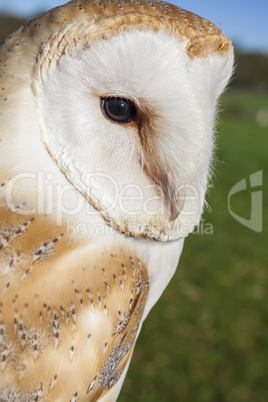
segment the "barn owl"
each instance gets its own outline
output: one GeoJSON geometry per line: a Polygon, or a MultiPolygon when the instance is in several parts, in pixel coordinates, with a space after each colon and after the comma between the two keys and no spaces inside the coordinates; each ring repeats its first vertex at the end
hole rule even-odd
{"type": "Polygon", "coordinates": [[[164,290],[176,269],[183,246],[184,239],[200,221],[208,182],[213,149],[213,131],[218,97],[226,87],[232,71],[233,53],[231,42],[210,22],[192,13],[158,0],[74,0],[26,23],[3,43],[0,50],[1,153],[0,194],[0,366],[0,401],[115,401],[120,391],[142,323],[164,290]]]}

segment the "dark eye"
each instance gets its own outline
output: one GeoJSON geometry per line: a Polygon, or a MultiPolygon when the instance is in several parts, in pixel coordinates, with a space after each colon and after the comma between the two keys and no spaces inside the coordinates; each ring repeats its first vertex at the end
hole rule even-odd
{"type": "Polygon", "coordinates": [[[130,123],[136,120],[137,113],[137,109],[135,105],[131,100],[123,98],[117,97],[108,97],[106,98],[101,98],[101,106],[104,116],[113,122],[120,124],[125,124],[130,123]]]}

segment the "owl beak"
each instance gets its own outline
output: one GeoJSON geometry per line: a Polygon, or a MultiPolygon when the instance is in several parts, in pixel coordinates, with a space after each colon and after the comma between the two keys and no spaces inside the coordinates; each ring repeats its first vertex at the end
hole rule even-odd
{"type": "Polygon", "coordinates": [[[162,197],[165,202],[165,206],[166,204],[170,215],[169,216],[169,221],[172,222],[176,220],[180,214],[183,208],[184,203],[184,199],[180,197],[180,196],[176,191],[168,180],[168,179],[164,178],[160,185],[163,194],[162,197]]]}
{"type": "Polygon", "coordinates": [[[144,170],[149,178],[151,179],[156,186],[160,194],[169,213],[169,221],[172,222],[176,220],[180,214],[183,208],[184,204],[184,199],[183,194],[179,193],[176,188],[172,183],[173,181],[168,173],[165,172],[161,167],[153,166],[149,164],[144,164],[144,170]]]}
{"type": "Polygon", "coordinates": [[[142,152],[138,152],[138,158],[141,165],[148,178],[155,184],[167,210],[169,215],[169,221],[172,222],[177,219],[183,209],[185,198],[181,191],[177,190],[175,177],[172,176],[171,169],[167,169],[167,166],[160,162],[156,155],[158,155],[158,151],[152,139],[154,138],[155,134],[150,116],[153,114],[151,109],[147,112],[142,112],[140,109],[140,116],[143,116],[137,122],[142,152]]]}

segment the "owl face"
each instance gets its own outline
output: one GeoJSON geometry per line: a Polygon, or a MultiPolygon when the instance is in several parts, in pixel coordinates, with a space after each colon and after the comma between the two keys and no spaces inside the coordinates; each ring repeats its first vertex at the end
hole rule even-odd
{"type": "Polygon", "coordinates": [[[68,180],[99,212],[108,224],[117,230],[132,236],[141,236],[161,240],[174,240],[186,236],[199,222],[203,207],[213,144],[213,126],[217,98],[227,83],[232,67],[232,54],[208,54],[202,57],[191,57],[186,50],[187,41],[151,22],[145,27],[136,22],[126,28],[124,18],[117,17],[116,28],[114,18],[110,17],[110,25],[105,18],[105,25],[97,28],[94,24],[74,30],[71,37],[65,32],[44,45],[33,75],[33,85],[43,141],[48,151],[68,180]]]}

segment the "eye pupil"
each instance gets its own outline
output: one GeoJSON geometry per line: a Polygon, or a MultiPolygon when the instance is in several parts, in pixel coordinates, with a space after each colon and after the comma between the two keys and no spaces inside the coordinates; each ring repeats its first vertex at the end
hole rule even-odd
{"type": "Polygon", "coordinates": [[[119,124],[123,124],[130,123],[136,120],[136,116],[137,110],[135,104],[131,100],[117,97],[109,97],[101,99],[101,103],[102,111],[105,117],[114,122],[119,124]]]}
{"type": "Polygon", "coordinates": [[[124,118],[128,116],[128,113],[129,105],[125,104],[127,103],[122,101],[118,101],[114,100],[116,101],[110,101],[105,103],[108,112],[112,115],[117,116],[119,119],[120,117],[124,118]]]}

